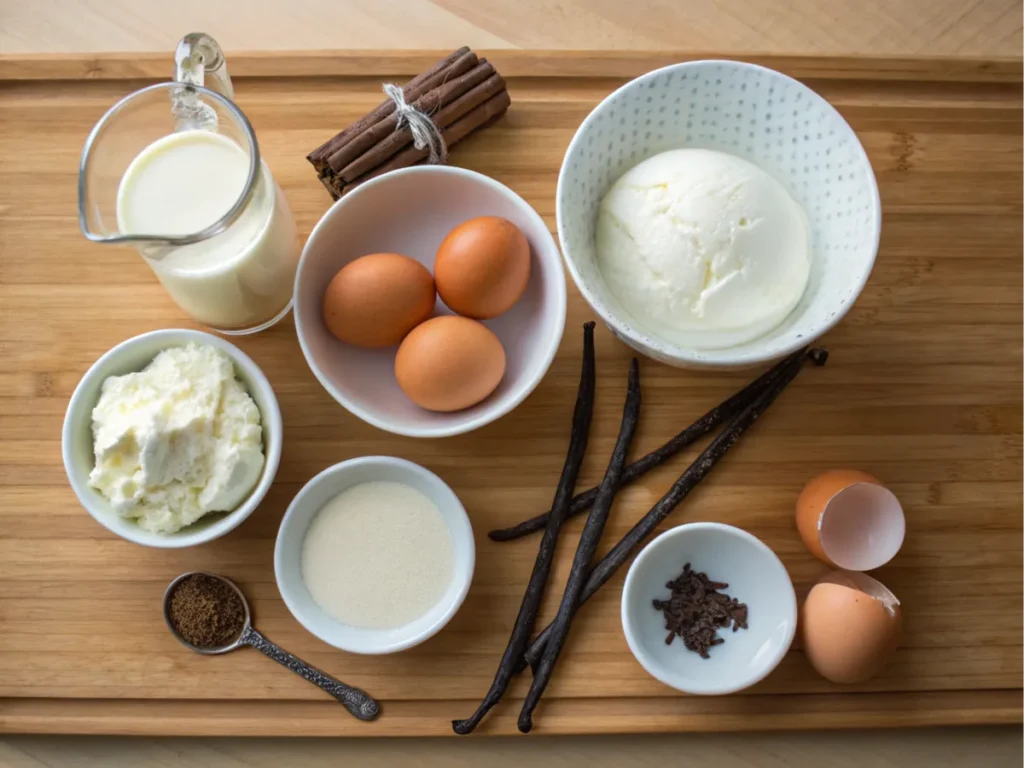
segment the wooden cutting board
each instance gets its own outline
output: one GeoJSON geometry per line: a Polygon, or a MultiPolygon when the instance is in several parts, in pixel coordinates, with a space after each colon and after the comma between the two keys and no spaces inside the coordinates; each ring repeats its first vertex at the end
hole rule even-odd
{"type": "MultiPolygon", "coordinates": [[[[278,393],[287,433],[278,479],[262,507],[239,529],[210,545],[182,551],[145,549],[113,537],[81,510],[64,478],[59,435],[67,401],[82,372],[104,351],[129,336],[157,328],[189,325],[133,250],[88,244],[76,225],[76,177],[82,143],[91,126],[116,99],[171,70],[169,57],[28,57],[0,59],[0,731],[163,734],[450,735],[450,718],[469,715],[488,686],[509,632],[536,549],[536,538],[496,545],[485,533],[546,509],[560,470],[578,373],[580,324],[593,315],[570,283],[568,328],[557,359],[537,391],[511,415],[470,435],[434,441],[399,438],[369,427],[343,410],[322,390],[302,359],[291,321],[238,343],[264,370],[278,393]],[[327,465],[362,454],[394,454],[422,463],[442,476],[464,500],[477,533],[478,567],[469,599],[448,628],[419,648],[388,657],[356,657],[329,648],[304,631],[288,614],[275,587],[271,551],[281,514],[301,485],[327,465]],[[218,571],[238,581],[253,600],[257,626],[287,649],[382,699],[385,713],[373,724],[356,722],[314,688],[249,649],[213,659],[189,654],[171,638],[162,621],[159,599],[170,578],[191,568],[218,571]]],[[[792,522],[795,496],[808,477],[830,466],[859,467],[885,480],[907,507],[908,536],[901,554],[876,574],[904,603],[905,628],[900,649],[882,674],[868,683],[843,689],[814,675],[797,646],[768,680],[741,695],[718,698],[685,697],[649,678],[627,650],[618,617],[622,572],[582,610],[536,722],[537,733],[837,727],[1012,722],[1021,721],[1022,606],[1022,176],[1021,63],[985,61],[765,58],[758,61],[797,76],[836,105],[863,141],[878,176],[884,211],[882,244],[874,274],[853,311],[825,340],[833,355],[825,369],[808,369],[666,525],[710,519],[745,527],[782,557],[801,593],[825,570],[801,545],[792,522]]],[[[330,203],[303,155],[381,100],[379,81],[413,75],[439,56],[428,54],[288,54],[228,56],[239,103],[257,128],[265,158],[288,196],[305,235],[330,203]]],[[[600,100],[628,78],[684,57],[661,54],[502,53],[492,58],[508,79],[514,106],[500,123],[455,148],[452,162],[489,174],[521,193],[554,228],[554,190],[561,157],[577,125],[600,100]]],[[[751,374],[686,372],[643,360],[644,410],[636,451],[648,451],[747,381],[751,374]]],[[[616,431],[629,351],[602,327],[598,335],[599,406],[582,483],[598,479],[616,431]]],[[[621,494],[605,536],[607,548],[662,494],[689,461],[681,457],[621,494]]],[[[510,733],[528,680],[522,678],[478,733],[510,733]]],[[[580,527],[577,519],[563,536],[544,617],[552,615],[580,527]]]]}

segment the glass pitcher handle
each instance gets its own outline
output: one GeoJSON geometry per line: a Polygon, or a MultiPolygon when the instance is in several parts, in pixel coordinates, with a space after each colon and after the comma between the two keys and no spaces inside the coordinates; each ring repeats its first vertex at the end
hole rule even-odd
{"type": "Polygon", "coordinates": [[[207,87],[233,100],[234,95],[223,52],[216,40],[204,33],[189,33],[179,42],[175,52],[175,80],[184,83],[207,87]]]}
{"type": "MultiPolygon", "coordinates": [[[[205,87],[233,100],[234,94],[222,49],[212,37],[204,33],[190,33],[180,40],[175,52],[175,67],[174,80],[183,84],[205,87]]],[[[172,91],[172,107],[177,131],[201,129],[216,130],[217,118],[216,111],[204,103],[194,89],[182,88],[172,91]]]]}

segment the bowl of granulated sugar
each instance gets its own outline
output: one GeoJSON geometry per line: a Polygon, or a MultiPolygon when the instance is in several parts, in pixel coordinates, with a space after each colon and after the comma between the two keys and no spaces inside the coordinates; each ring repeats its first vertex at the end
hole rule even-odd
{"type": "Polygon", "coordinates": [[[376,456],[354,459],[332,466],[309,481],[293,499],[282,521],[275,546],[275,573],[280,593],[289,610],[306,629],[335,648],[362,654],[389,654],[417,645],[439,632],[458,611],[470,587],[476,550],[470,521],[458,497],[444,481],[430,470],[401,458],[376,456]]]}

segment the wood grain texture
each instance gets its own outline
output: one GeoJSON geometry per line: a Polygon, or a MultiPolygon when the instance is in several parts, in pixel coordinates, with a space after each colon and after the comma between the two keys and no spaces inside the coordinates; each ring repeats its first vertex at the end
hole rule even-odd
{"type": "MultiPolygon", "coordinates": [[[[900,58],[863,56],[831,56],[764,54],[743,56],[744,60],[776,69],[797,78],[861,80],[913,80],[920,82],[978,81],[983,83],[1021,81],[1020,57],[900,58]]],[[[320,77],[324,76],[411,77],[427,69],[449,51],[396,49],[379,51],[351,50],[256,51],[228,54],[232,77],[320,77]]],[[[631,78],[680,61],[721,58],[730,55],[718,49],[689,54],[681,51],[641,51],[479,50],[505,77],[587,77],[631,78]]],[[[0,54],[0,80],[72,80],[164,78],[167,72],[168,53],[138,53],[0,54]]]]}
{"type": "Polygon", "coordinates": [[[961,768],[969,765],[990,768],[1020,768],[1021,729],[1006,726],[948,729],[782,733],[679,734],[672,735],[505,738],[447,740],[415,738],[346,740],[328,739],[75,737],[19,736],[0,739],[0,765],[4,768],[137,768],[144,766],[171,768],[349,768],[353,765],[384,766],[391,768],[479,768],[519,768],[523,765],[558,768],[581,765],[650,768],[680,765],[683,754],[687,764],[719,766],[723,768],[803,768],[807,766],[835,768],[905,768],[911,764],[931,768],[961,768]]]}
{"type": "MultiPolygon", "coordinates": [[[[128,733],[440,734],[484,692],[509,629],[537,543],[494,544],[485,532],[544,509],[557,478],[578,371],[579,325],[592,314],[571,286],[567,336],[542,386],[514,414],[469,436],[421,442],[383,434],[347,414],[319,387],[303,360],[290,321],[239,344],[265,370],[281,401],[287,438],[277,482],[258,512],[230,536],[198,549],[173,552],[139,548],[107,534],[80,509],[64,479],[58,438],[65,405],[80,375],[101,353],[130,334],[187,324],[133,250],[89,245],[77,230],[74,180],[83,136],[109,105],[144,80],[95,80],[87,82],[8,82],[0,85],[0,695],[0,730],[128,733]],[[395,454],[420,462],[445,477],[464,501],[477,533],[478,570],[466,605],[445,631],[417,649],[388,658],[358,658],[332,650],[301,630],[280,601],[272,575],[273,540],[281,514],[300,485],[330,463],[369,453],[395,454]],[[163,627],[158,600],[170,578],[186,569],[213,569],[238,580],[253,601],[257,627],[292,652],[383,699],[386,714],[370,727],[343,717],[315,688],[247,651],[211,659],[186,654],[163,627]]],[[[815,677],[797,647],[771,677],[748,694],[719,699],[684,698],[647,677],[629,653],[617,622],[621,573],[581,613],[537,721],[538,733],[830,727],[1020,721],[1021,714],[1021,126],[1021,90],[997,68],[971,82],[838,76],[827,68],[803,78],[844,113],[860,136],[878,175],[885,214],[881,251],[872,279],[854,310],[826,340],[833,353],[827,368],[805,372],[706,483],[666,523],[714,519],[748,528],[777,551],[802,591],[824,570],[802,547],[791,522],[795,495],[808,476],[830,466],[856,466],[881,477],[908,509],[908,539],[899,557],[877,574],[905,603],[906,628],[897,657],[879,677],[849,692],[815,677]]],[[[514,106],[502,122],[456,148],[452,161],[509,183],[554,226],[554,186],[563,150],[586,112],[623,81],[602,68],[594,77],[510,76],[514,106]]],[[[330,202],[304,160],[304,153],[379,101],[379,77],[239,77],[235,89],[305,235],[330,202]]],[[[646,451],[743,383],[750,375],[683,372],[643,361],[645,409],[635,451],[646,451]]],[[[604,330],[598,334],[599,408],[582,484],[598,480],[616,431],[629,351],[604,330]]],[[[624,492],[612,513],[606,543],[618,538],[686,466],[683,458],[624,492]]],[[[514,728],[515,702],[507,702],[481,730],[501,734],[514,728]]],[[[554,582],[564,582],[580,520],[562,540],[554,582]]],[[[544,615],[552,615],[558,594],[550,594],[544,615]]]]}
{"type": "Polygon", "coordinates": [[[718,0],[513,0],[303,0],[286,4],[237,0],[177,0],[171,4],[146,0],[36,0],[20,3],[5,1],[0,14],[0,53],[53,52],[170,51],[184,32],[199,30],[209,32],[229,50],[362,49],[457,47],[464,44],[479,48],[723,51],[732,55],[756,52],[789,53],[974,56],[1017,56],[1022,48],[1020,0],[874,0],[864,3],[843,0],[718,0]]]}

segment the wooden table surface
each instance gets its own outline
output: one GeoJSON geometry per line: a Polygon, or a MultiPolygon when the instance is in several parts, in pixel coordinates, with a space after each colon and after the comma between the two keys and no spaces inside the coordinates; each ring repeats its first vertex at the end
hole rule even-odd
{"type": "MultiPolygon", "coordinates": [[[[237,0],[174,2],[40,2],[15,4],[6,0],[0,3],[0,52],[44,52],[169,50],[182,32],[195,28],[212,32],[229,50],[324,48],[440,48],[466,43],[481,47],[565,48],[667,48],[743,53],[754,52],[1019,56],[1021,47],[1021,4],[1013,1],[908,0],[851,5],[843,0],[794,0],[788,4],[734,0],[710,4],[697,1],[620,3],[616,0],[546,2],[539,0],[518,3],[514,14],[501,0],[399,0],[372,4],[338,0],[320,0],[286,4],[243,4],[237,0]]],[[[817,734],[626,737],[610,739],[516,739],[469,743],[406,741],[347,743],[340,758],[336,741],[166,740],[15,738],[0,742],[0,766],[79,765],[112,766],[280,766],[359,761],[392,765],[471,765],[484,758],[499,766],[529,761],[553,765],[587,762],[623,765],[664,765],[681,755],[725,765],[960,765],[969,762],[988,766],[1020,764],[1020,727],[857,734],[817,734]]]]}
{"type": "Polygon", "coordinates": [[[1020,55],[1022,43],[1020,0],[754,0],[444,0],[296,0],[289,2],[227,0],[34,0],[28,2],[0,1],[0,52],[56,52],[169,51],[185,31],[210,32],[227,50],[406,49],[452,49],[465,44],[475,48],[667,50],[710,51],[721,53],[805,53],[999,57],[1020,55]]]}

